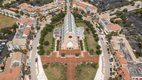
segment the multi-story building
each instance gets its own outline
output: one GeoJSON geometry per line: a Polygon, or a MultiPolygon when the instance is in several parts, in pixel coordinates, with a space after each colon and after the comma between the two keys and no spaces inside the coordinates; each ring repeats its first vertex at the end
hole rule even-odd
{"type": "Polygon", "coordinates": [[[99,18],[99,23],[104,30],[105,33],[107,34],[111,32],[118,32],[119,33],[121,31],[122,27],[120,25],[111,23],[109,20],[110,19],[101,18],[100,20],[99,18]]]}
{"type": "Polygon", "coordinates": [[[55,2],[50,3],[40,7],[40,12],[41,14],[46,16],[47,14],[54,13],[55,15],[55,11],[57,13],[61,11],[61,10],[64,11],[65,3],[65,1],[59,1],[55,3],[55,2]]]}
{"type": "Polygon", "coordinates": [[[90,12],[91,13],[97,13],[97,8],[91,4],[83,1],[78,1],[80,0],[76,1],[78,0],[74,0],[72,5],[73,5],[74,8],[77,8],[82,10],[86,13],[90,12]]]}
{"type": "Polygon", "coordinates": [[[14,37],[13,40],[8,43],[8,48],[9,50],[18,49],[25,49],[29,48],[28,42],[30,42],[29,36],[31,32],[32,34],[33,30],[35,34],[36,32],[36,23],[37,23],[36,19],[30,17],[28,18],[23,18],[19,19],[17,23],[18,27],[18,28],[14,37]]]}
{"type": "Polygon", "coordinates": [[[33,6],[29,4],[25,3],[23,3],[17,6],[19,9],[19,11],[22,11],[23,13],[28,15],[32,17],[37,16],[37,11],[39,11],[39,7],[37,6],[33,6]]]}
{"type": "Polygon", "coordinates": [[[112,51],[115,55],[116,62],[117,66],[114,68],[117,68],[117,75],[118,73],[117,77],[121,80],[121,79],[124,80],[141,80],[142,78],[142,65],[141,61],[140,61],[136,58],[132,49],[129,43],[125,37],[124,35],[121,35],[117,36],[112,36],[111,42],[112,50],[112,51]]]}

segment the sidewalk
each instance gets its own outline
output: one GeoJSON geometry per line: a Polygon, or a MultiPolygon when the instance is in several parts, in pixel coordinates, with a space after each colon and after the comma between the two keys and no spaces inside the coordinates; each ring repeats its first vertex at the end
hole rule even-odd
{"type": "Polygon", "coordinates": [[[37,77],[38,80],[48,80],[46,76],[42,65],[40,56],[38,55],[37,54],[38,62],[36,63],[37,67],[36,68],[38,72],[37,77]]]}

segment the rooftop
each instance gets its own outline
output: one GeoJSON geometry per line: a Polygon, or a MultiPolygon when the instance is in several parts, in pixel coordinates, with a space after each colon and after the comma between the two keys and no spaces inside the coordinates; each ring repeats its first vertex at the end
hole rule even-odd
{"type": "Polygon", "coordinates": [[[121,52],[117,52],[115,53],[116,57],[120,58],[124,57],[124,54],[121,52]]]}
{"type": "Polygon", "coordinates": [[[10,70],[10,69],[21,65],[20,64],[19,62],[21,62],[22,58],[22,53],[20,52],[14,52],[16,53],[11,53],[11,56],[7,58],[7,60],[5,66],[5,70],[3,71],[7,71],[10,70]]]}
{"type": "Polygon", "coordinates": [[[119,69],[118,67],[117,73],[122,76],[123,79],[126,80],[130,80],[130,76],[127,68],[125,67],[120,67],[119,69]]]}
{"type": "Polygon", "coordinates": [[[89,9],[93,10],[98,9],[96,7],[89,3],[81,1],[74,1],[73,4],[75,4],[85,9],[89,8],[89,9]]]}
{"type": "Polygon", "coordinates": [[[15,68],[11,68],[10,70],[0,73],[0,80],[18,80],[20,76],[21,72],[21,68],[19,67],[13,67],[15,68]]]}
{"type": "Polygon", "coordinates": [[[120,26],[117,24],[108,24],[106,28],[109,30],[115,31],[123,29],[120,27],[122,26],[120,26]]]}
{"type": "Polygon", "coordinates": [[[129,62],[124,58],[119,58],[117,59],[120,64],[127,64],[129,62]]]}
{"type": "Polygon", "coordinates": [[[17,6],[19,8],[25,8],[29,7],[29,4],[25,3],[23,3],[17,6]]]}

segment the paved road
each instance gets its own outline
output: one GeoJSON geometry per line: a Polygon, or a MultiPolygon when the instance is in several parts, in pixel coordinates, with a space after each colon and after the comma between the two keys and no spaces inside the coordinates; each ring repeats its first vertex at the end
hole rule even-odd
{"type": "Polygon", "coordinates": [[[31,80],[39,80],[36,78],[40,75],[38,75],[38,71],[36,67],[38,67],[36,62],[35,61],[35,60],[38,56],[37,51],[38,43],[39,45],[40,34],[42,30],[46,23],[50,23],[51,21],[51,17],[49,16],[45,17],[47,18],[47,21],[44,21],[41,26],[41,28],[36,35],[36,36],[33,41],[32,44],[32,49],[30,53],[30,60],[31,74],[31,80]]]}
{"type": "Polygon", "coordinates": [[[104,68],[103,66],[104,70],[103,68],[104,72],[104,79],[107,80],[109,79],[110,75],[110,62],[109,61],[110,57],[108,53],[106,43],[105,34],[101,34],[101,31],[100,33],[98,29],[97,29],[95,24],[91,21],[90,21],[93,25],[95,29],[96,30],[100,40],[100,42],[102,46],[101,45],[103,53],[104,58],[103,56],[104,60],[104,64],[103,62],[104,68]]]}
{"type": "Polygon", "coordinates": [[[31,53],[31,65],[30,63],[31,69],[31,80],[37,80],[37,75],[36,68],[36,64],[35,60],[37,57],[36,58],[37,52],[37,48],[39,41],[40,37],[40,33],[42,29],[42,27],[37,34],[35,39],[33,41],[31,53]]]}

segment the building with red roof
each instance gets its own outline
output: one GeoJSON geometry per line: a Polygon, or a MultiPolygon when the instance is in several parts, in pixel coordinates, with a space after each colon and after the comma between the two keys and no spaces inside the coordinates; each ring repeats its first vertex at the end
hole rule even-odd
{"type": "Polygon", "coordinates": [[[111,32],[118,32],[119,33],[121,31],[122,27],[120,25],[111,23],[109,20],[110,19],[104,18],[101,17],[101,19],[99,19],[99,23],[104,30],[106,34],[110,33],[111,32]]]}
{"type": "Polygon", "coordinates": [[[120,80],[131,80],[131,78],[127,67],[121,67],[117,69],[117,74],[119,75],[117,75],[119,79],[120,80]]]}
{"type": "Polygon", "coordinates": [[[21,80],[22,79],[21,76],[21,67],[13,67],[15,68],[11,68],[10,70],[0,73],[0,80],[21,80]]]}
{"type": "Polygon", "coordinates": [[[21,11],[25,14],[29,14],[31,16],[36,16],[36,13],[40,8],[36,6],[32,6],[32,5],[25,3],[23,3],[17,6],[19,9],[21,11]]]}
{"type": "Polygon", "coordinates": [[[87,13],[88,11],[92,13],[96,13],[97,12],[97,8],[93,5],[89,3],[81,1],[76,1],[74,0],[73,3],[73,7],[80,9],[87,13]]]}

